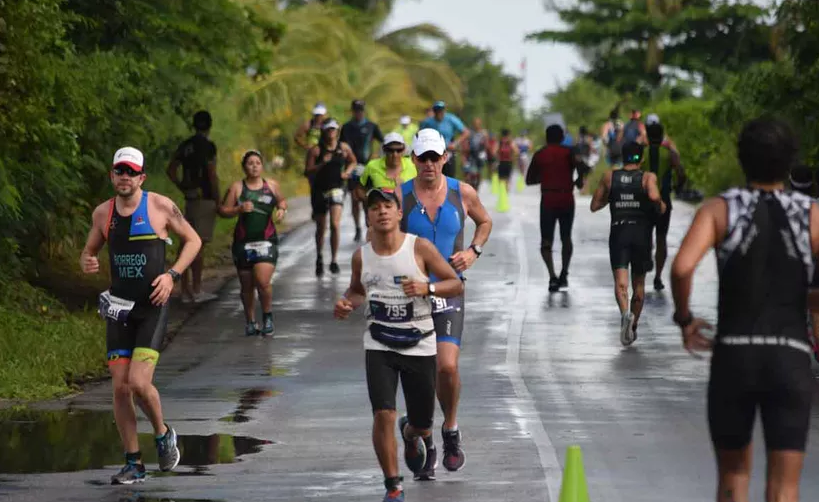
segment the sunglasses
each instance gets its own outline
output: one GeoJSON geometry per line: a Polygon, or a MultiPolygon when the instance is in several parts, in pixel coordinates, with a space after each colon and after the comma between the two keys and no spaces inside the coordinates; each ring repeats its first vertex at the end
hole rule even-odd
{"type": "Polygon", "coordinates": [[[403,148],[386,148],[385,147],[384,152],[388,154],[401,154],[405,151],[404,150],[403,148]]]}
{"type": "Polygon", "coordinates": [[[139,176],[143,174],[141,171],[137,171],[129,166],[125,165],[117,165],[112,168],[112,172],[116,175],[120,176],[122,175],[126,175],[130,177],[134,177],[139,176]]]}
{"type": "Polygon", "coordinates": [[[442,156],[433,151],[429,151],[422,154],[417,158],[422,162],[432,161],[433,163],[437,163],[442,157],[442,156]]]}

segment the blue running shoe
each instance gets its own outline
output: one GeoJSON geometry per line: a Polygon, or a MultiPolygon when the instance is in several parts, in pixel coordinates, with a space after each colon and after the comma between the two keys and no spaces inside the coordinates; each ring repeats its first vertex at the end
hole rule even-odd
{"type": "Polygon", "coordinates": [[[403,416],[399,421],[399,431],[404,442],[405,452],[404,456],[406,464],[412,473],[416,473],[422,470],[426,463],[427,457],[427,452],[425,444],[421,437],[416,437],[411,440],[406,439],[405,430],[409,424],[407,416],[403,416]]]}
{"type": "Polygon", "coordinates": [[[275,332],[275,328],[273,320],[273,313],[263,313],[263,319],[262,336],[273,336],[274,332],[275,332]]]}
{"type": "Polygon", "coordinates": [[[161,471],[171,471],[178,465],[181,456],[177,444],[177,434],[171,427],[166,424],[167,430],[164,436],[155,439],[159,461],[159,466],[161,471]]]}
{"type": "Polygon", "coordinates": [[[144,481],[146,477],[146,471],[144,465],[140,463],[126,462],[125,466],[116,474],[111,477],[111,485],[128,485],[136,483],[140,483],[144,481]]]}
{"type": "Polygon", "coordinates": [[[405,502],[405,498],[403,489],[400,485],[391,491],[387,491],[383,499],[383,502],[405,502]]]}
{"type": "Polygon", "coordinates": [[[256,336],[258,333],[258,328],[255,321],[250,322],[246,323],[245,335],[248,336],[256,336]]]}

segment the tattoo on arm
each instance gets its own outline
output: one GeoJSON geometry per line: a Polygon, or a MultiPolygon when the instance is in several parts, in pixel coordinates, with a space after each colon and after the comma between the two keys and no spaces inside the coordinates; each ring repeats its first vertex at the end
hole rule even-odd
{"type": "Polygon", "coordinates": [[[172,203],[172,214],[174,218],[179,219],[183,219],[184,217],[182,213],[179,209],[177,205],[174,203],[172,203]]]}

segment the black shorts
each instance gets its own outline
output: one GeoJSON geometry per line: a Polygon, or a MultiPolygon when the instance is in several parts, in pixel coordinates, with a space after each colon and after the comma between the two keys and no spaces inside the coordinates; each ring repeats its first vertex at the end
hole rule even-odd
{"type": "Polygon", "coordinates": [[[445,342],[454,344],[459,347],[461,344],[464,324],[465,302],[465,297],[463,293],[461,296],[450,298],[442,298],[431,296],[432,308],[432,316],[436,334],[437,343],[445,342]]]}
{"type": "Polygon", "coordinates": [[[331,206],[336,205],[343,205],[344,201],[344,187],[338,187],[341,191],[340,194],[328,195],[331,190],[311,190],[311,202],[313,219],[327,214],[330,210],[331,206]]]}
{"type": "Polygon", "coordinates": [[[560,226],[560,237],[563,244],[571,241],[572,230],[575,213],[575,205],[573,204],[569,207],[561,209],[545,208],[541,202],[540,218],[541,247],[548,245],[552,245],[554,241],[555,226],[558,222],[560,226]]]}
{"type": "Polygon", "coordinates": [[[641,223],[624,223],[611,226],[609,243],[610,253],[610,263],[613,270],[631,268],[631,276],[642,276],[653,269],[652,254],[651,228],[649,224],[641,223]]]}
{"type": "Polygon", "coordinates": [[[501,161],[498,165],[498,175],[500,179],[508,180],[511,176],[512,168],[513,170],[513,162],[501,161]]]}
{"type": "Polygon", "coordinates": [[[757,407],[760,411],[767,450],[805,450],[807,440],[814,382],[811,369],[811,355],[791,347],[769,346],[735,346],[718,344],[714,347],[708,391],[708,419],[712,442],[715,448],[723,450],[734,450],[746,447],[751,441],[757,407]]]}
{"type": "Polygon", "coordinates": [[[432,427],[435,407],[437,365],[436,356],[409,356],[390,351],[366,350],[365,359],[368,390],[373,413],[382,410],[396,410],[396,395],[399,376],[401,380],[409,422],[412,427],[419,429],[428,429],[432,427]]]}
{"type": "Polygon", "coordinates": [[[108,365],[127,363],[132,359],[137,361],[157,363],[159,358],[159,352],[166,332],[168,319],[168,303],[160,307],[137,305],[129,315],[127,323],[120,323],[111,319],[107,319],[106,340],[106,346],[108,365]]]}
{"type": "Polygon", "coordinates": [[[260,263],[269,263],[276,266],[279,254],[278,246],[279,242],[277,234],[270,239],[262,242],[268,243],[267,249],[253,249],[253,245],[257,243],[234,242],[231,247],[233,262],[238,270],[252,270],[255,264],[260,263]],[[247,248],[250,244],[250,249],[247,248]]]}

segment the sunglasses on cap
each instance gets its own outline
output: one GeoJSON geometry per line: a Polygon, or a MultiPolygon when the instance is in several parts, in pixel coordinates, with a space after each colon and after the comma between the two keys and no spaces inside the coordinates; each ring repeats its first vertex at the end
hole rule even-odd
{"type": "Polygon", "coordinates": [[[136,171],[131,167],[125,164],[119,164],[112,167],[112,172],[116,175],[120,176],[122,175],[126,175],[130,177],[135,177],[144,174],[140,171],[136,171]]]}
{"type": "Polygon", "coordinates": [[[424,163],[430,161],[436,163],[443,157],[437,153],[433,151],[429,151],[417,156],[418,160],[424,163]]]}

